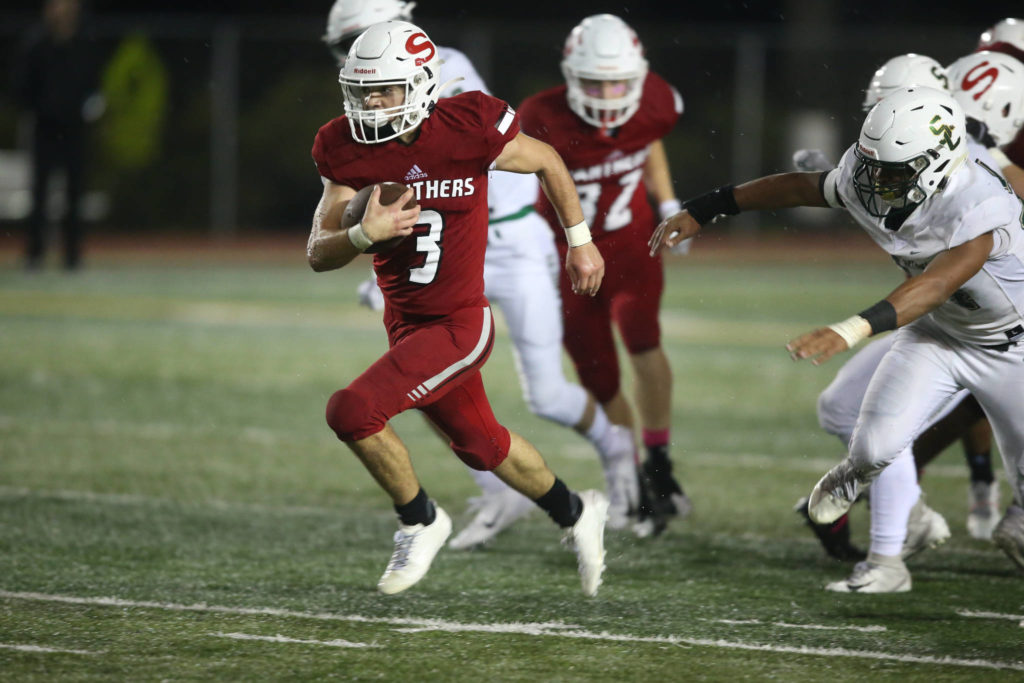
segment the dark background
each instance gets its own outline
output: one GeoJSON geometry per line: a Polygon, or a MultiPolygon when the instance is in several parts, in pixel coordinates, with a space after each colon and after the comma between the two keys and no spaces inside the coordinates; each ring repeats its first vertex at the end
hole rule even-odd
{"type": "MultiPolygon", "coordinates": [[[[981,31],[1006,16],[1024,15],[1024,3],[993,0],[984,3],[788,0],[784,2],[567,3],[447,2],[425,0],[414,9],[414,18],[436,42],[466,51],[495,94],[515,104],[536,91],[560,83],[559,54],[566,34],[584,16],[604,11],[616,13],[634,26],[645,46],[651,67],[680,90],[687,110],[666,143],[678,194],[684,199],[719,184],[788,169],[794,147],[819,146],[836,156],[858,135],[863,92],[874,70],[889,58],[907,52],[926,54],[945,64],[974,50],[981,31]]],[[[87,4],[97,47],[111,61],[128,36],[141,37],[159,69],[139,69],[139,89],[161,83],[166,90],[158,129],[150,130],[158,149],[145,164],[127,166],[112,155],[112,139],[128,135],[109,114],[93,126],[88,186],[97,200],[90,218],[96,229],[127,232],[175,229],[235,235],[247,230],[306,230],[321,187],[308,153],[318,126],[342,112],[336,69],[320,39],[331,2],[302,0],[213,3],[163,0],[141,3],[96,0],[87,4]]],[[[26,124],[6,86],[0,98],[0,207],[11,193],[6,152],[21,153],[26,147],[26,124]]],[[[0,8],[0,75],[9,73],[14,50],[42,3],[13,0],[0,8]]],[[[815,227],[796,213],[730,221],[737,229],[815,227]]],[[[0,212],[0,224],[15,230],[16,212],[0,212]]]]}

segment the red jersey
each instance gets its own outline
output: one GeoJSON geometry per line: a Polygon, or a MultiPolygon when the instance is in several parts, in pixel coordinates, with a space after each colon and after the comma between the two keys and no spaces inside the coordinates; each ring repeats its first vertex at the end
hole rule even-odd
{"type": "Polygon", "coordinates": [[[341,116],[324,125],[318,132],[311,152],[321,175],[328,180],[357,190],[376,182],[401,182],[415,189],[422,213],[413,233],[390,252],[374,255],[374,270],[390,311],[400,317],[448,315],[462,308],[488,305],[484,296],[483,268],[488,229],[487,168],[520,129],[517,114],[507,103],[477,91],[439,100],[434,111],[419,127],[419,137],[409,146],[396,139],[378,144],[358,143],[352,138],[347,117],[341,116]]]}
{"type": "MultiPolygon", "coordinates": [[[[519,110],[523,132],[546,142],[555,148],[572,174],[586,219],[596,243],[623,228],[630,238],[647,240],[656,223],[643,180],[643,169],[648,157],[650,144],[664,137],[674,127],[683,109],[682,99],[675,89],[655,73],[649,73],[645,81],[639,108],[624,125],[608,133],[583,121],[568,107],[565,85],[543,91],[526,99],[519,110]]],[[[551,225],[558,240],[565,241],[556,213],[545,195],[540,193],[535,208],[551,225]]]]}

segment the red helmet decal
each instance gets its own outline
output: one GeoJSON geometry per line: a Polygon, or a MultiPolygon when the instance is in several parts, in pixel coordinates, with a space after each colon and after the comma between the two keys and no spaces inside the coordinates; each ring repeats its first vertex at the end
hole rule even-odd
{"type": "Polygon", "coordinates": [[[961,84],[961,89],[968,92],[986,78],[992,79],[979,91],[972,96],[975,101],[979,100],[996,81],[999,74],[998,68],[992,65],[986,60],[977,65],[965,74],[961,84]],[[972,76],[974,72],[987,66],[991,67],[976,76],[972,76]]]}
{"type": "Polygon", "coordinates": [[[415,66],[421,66],[435,57],[436,51],[435,47],[423,31],[410,35],[404,47],[410,55],[416,55],[422,52],[429,50],[429,54],[424,57],[417,57],[415,60],[415,66]],[[423,40],[419,42],[416,42],[418,38],[423,40]]]}

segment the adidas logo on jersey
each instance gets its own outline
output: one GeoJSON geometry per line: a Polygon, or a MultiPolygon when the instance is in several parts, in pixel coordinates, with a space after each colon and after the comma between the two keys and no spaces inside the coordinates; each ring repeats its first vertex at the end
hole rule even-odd
{"type": "Polygon", "coordinates": [[[404,179],[407,183],[411,181],[426,178],[428,174],[421,169],[418,164],[414,164],[414,166],[409,170],[404,179]]]}

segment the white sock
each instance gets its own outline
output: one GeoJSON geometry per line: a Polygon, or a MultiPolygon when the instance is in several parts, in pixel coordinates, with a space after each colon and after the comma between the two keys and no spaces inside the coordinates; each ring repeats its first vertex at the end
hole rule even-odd
{"type": "Polygon", "coordinates": [[[593,444],[599,447],[600,443],[607,433],[611,424],[605,412],[601,406],[595,403],[595,413],[591,424],[584,436],[593,444]]]}
{"type": "Polygon", "coordinates": [[[906,538],[907,525],[911,509],[916,503],[920,495],[920,488],[917,482],[917,471],[912,451],[909,447],[884,469],[870,487],[871,505],[870,509],[871,525],[871,535],[870,552],[878,555],[889,556],[897,556],[901,554],[903,544],[906,538]]]}

